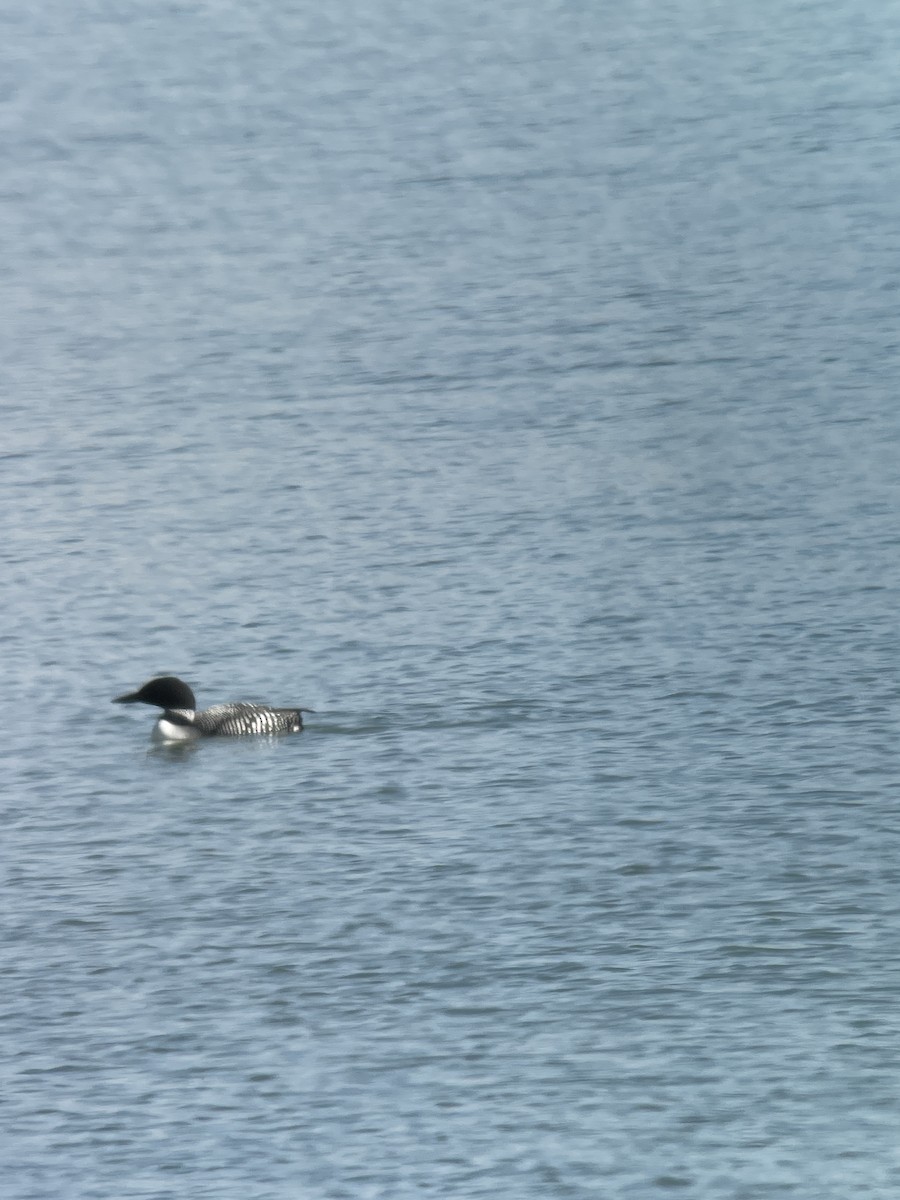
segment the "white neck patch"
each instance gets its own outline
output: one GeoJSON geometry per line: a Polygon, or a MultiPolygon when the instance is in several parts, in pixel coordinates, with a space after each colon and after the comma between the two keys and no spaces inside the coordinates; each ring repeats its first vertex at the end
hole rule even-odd
{"type": "MultiPolygon", "coordinates": [[[[163,740],[179,741],[196,739],[199,735],[198,731],[191,725],[183,725],[168,721],[163,715],[158,721],[155,727],[154,734],[163,740]]],[[[193,717],[193,713],[189,710],[177,710],[180,714],[184,711],[185,716],[193,717]]]]}

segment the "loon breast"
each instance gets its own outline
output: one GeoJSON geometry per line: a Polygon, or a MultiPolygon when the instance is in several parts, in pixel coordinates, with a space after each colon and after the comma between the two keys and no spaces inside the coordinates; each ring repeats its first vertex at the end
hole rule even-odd
{"type": "Polygon", "coordinates": [[[192,741],[200,737],[200,733],[192,724],[177,722],[170,719],[169,714],[164,714],[157,722],[153,732],[154,737],[159,740],[172,741],[192,741]]]}

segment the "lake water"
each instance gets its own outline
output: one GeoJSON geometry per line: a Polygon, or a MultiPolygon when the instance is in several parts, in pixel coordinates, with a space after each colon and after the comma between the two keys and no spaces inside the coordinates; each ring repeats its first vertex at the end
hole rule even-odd
{"type": "Polygon", "coordinates": [[[357,0],[345,5],[11,0],[0,17],[0,303],[4,875],[0,951],[0,1191],[5,1200],[522,1200],[893,1200],[900,1192],[900,673],[898,83],[900,3],[866,9],[847,0],[553,2],[357,0]],[[190,680],[202,705],[243,698],[316,708],[302,737],[153,748],[153,711],[108,703],[160,672],[190,680]]]}

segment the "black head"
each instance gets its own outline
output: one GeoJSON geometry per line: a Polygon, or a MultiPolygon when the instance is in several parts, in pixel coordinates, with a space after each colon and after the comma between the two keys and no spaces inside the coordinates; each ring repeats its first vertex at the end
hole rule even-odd
{"type": "Polygon", "coordinates": [[[114,703],[144,703],[167,709],[195,710],[196,706],[194,694],[187,684],[175,677],[161,677],[150,680],[136,692],[116,697],[114,703]]]}

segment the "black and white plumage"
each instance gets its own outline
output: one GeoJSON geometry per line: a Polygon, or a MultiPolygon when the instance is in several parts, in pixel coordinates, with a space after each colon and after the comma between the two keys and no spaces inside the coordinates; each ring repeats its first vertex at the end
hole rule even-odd
{"type": "Polygon", "coordinates": [[[145,703],[164,709],[154,730],[154,735],[164,740],[180,741],[206,737],[265,735],[300,732],[303,728],[302,713],[314,711],[307,708],[274,708],[267,705],[241,702],[215,705],[197,713],[194,693],[188,685],[176,677],[159,677],[149,681],[137,691],[114,698],[114,703],[145,703]]]}

